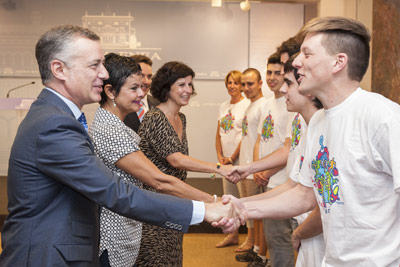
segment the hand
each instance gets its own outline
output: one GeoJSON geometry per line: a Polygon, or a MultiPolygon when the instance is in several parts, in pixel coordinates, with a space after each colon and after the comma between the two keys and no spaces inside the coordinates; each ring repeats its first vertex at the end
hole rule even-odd
{"type": "MultiPolygon", "coordinates": [[[[228,174],[227,179],[231,181],[233,183],[237,183],[239,181],[244,179],[251,174],[249,170],[248,164],[244,166],[233,166],[230,173],[228,174]],[[232,181],[230,178],[230,176],[235,174],[235,171],[237,175],[241,177],[236,181],[232,181]]],[[[238,176],[233,176],[236,177],[238,176]]]]}
{"type": "Polygon", "coordinates": [[[269,177],[267,177],[265,172],[258,172],[253,174],[254,182],[259,186],[267,186],[267,185],[269,181],[269,177]]]}
{"type": "Polygon", "coordinates": [[[230,195],[224,195],[222,198],[222,203],[225,205],[232,205],[239,216],[237,218],[231,219],[224,217],[218,221],[211,223],[215,227],[220,227],[223,231],[225,233],[232,233],[239,228],[240,225],[244,225],[246,221],[248,216],[243,204],[242,204],[240,200],[230,195]]]}
{"type": "Polygon", "coordinates": [[[222,157],[222,161],[221,164],[226,165],[232,164],[233,163],[231,159],[228,157],[222,157]]]}
{"type": "Polygon", "coordinates": [[[297,236],[296,231],[296,229],[292,234],[291,239],[292,245],[294,250],[298,252],[301,244],[301,240],[300,237],[297,236]]]}
{"type": "Polygon", "coordinates": [[[218,171],[219,174],[223,176],[229,181],[233,183],[237,183],[240,179],[240,175],[234,171],[232,171],[235,167],[231,165],[221,165],[218,171]]]}

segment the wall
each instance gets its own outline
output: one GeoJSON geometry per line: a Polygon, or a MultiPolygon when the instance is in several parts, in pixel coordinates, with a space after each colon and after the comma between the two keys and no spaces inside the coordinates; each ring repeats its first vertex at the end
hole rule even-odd
{"type": "MultiPolygon", "coordinates": [[[[373,24],[372,26],[372,14],[373,0],[320,0],[319,9],[319,16],[342,16],[351,18],[357,20],[361,22],[369,29],[372,35],[373,24]]],[[[371,58],[370,59],[369,67],[361,83],[361,87],[367,90],[371,90],[372,69],[371,58]]]]}

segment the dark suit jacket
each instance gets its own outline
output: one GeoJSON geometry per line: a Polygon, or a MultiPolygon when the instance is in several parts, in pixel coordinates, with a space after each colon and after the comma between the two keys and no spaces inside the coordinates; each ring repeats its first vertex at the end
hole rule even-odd
{"type": "MultiPolygon", "coordinates": [[[[125,124],[132,129],[137,133],[140,125],[140,121],[136,112],[132,112],[127,115],[124,121],[125,124]]],[[[160,103],[157,99],[150,95],[147,95],[147,99],[149,107],[149,110],[154,107],[158,105],[160,103]]]]}
{"type": "Polygon", "coordinates": [[[1,235],[3,251],[0,257],[0,266],[20,267],[29,266],[47,267],[60,266],[98,266],[99,224],[99,205],[130,218],[164,227],[187,231],[192,215],[193,205],[191,201],[142,190],[126,183],[106,167],[94,154],[91,141],[87,133],[75,118],[69,108],[57,95],[44,89],[32,106],[19,128],[12,148],[9,162],[8,185],[9,214],[7,218],[1,235]]]}

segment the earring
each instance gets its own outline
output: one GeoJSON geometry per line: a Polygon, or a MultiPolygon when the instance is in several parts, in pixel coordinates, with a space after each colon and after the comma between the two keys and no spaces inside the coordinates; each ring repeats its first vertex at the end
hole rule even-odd
{"type": "Polygon", "coordinates": [[[116,108],[116,104],[113,98],[112,100],[114,108],[115,106],[116,108]]]}

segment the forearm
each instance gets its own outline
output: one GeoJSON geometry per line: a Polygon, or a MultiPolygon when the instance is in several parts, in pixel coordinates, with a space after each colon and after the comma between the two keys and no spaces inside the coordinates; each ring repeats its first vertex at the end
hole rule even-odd
{"type": "Polygon", "coordinates": [[[218,123],[216,135],[216,141],[215,146],[216,144],[216,150],[218,161],[222,164],[223,151],[222,150],[221,138],[219,132],[219,120],[218,123]]]}
{"type": "Polygon", "coordinates": [[[293,233],[293,235],[300,239],[306,239],[311,238],[320,234],[323,232],[321,217],[320,213],[320,209],[317,205],[314,209],[306,219],[303,223],[298,226],[293,233]]]}
{"type": "Polygon", "coordinates": [[[258,201],[274,197],[293,188],[297,186],[298,183],[294,182],[293,180],[289,178],[285,183],[278,186],[267,192],[261,193],[263,194],[258,194],[253,196],[242,198],[239,200],[244,203],[245,202],[258,201]]]}
{"type": "Polygon", "coordinates": [[[169,163],[170,164],[175,168],[176,168],[189,171],[197,172],[212,173],[219,172],[218,168],[216,163],[207,162],[190,157],[179,152],[170,155],[166,158],[169,163]]]}
{"type": "Polygon", "coordinates": [[[299,184],[293,188],[274,197],[257,201],[247,201],[243,203],[243,204],[248,215],[248,219],[261,219],[265,218],[274,219],[283,219],[290,218],[297,215],[301,214],[314,208],[316,203],[312,188],[309,188],[299,184]]]}
{"type": "Polygon", "coordinates": [[[208,202],[213,202],[214,198],[213,196],[197,189],[191,186],[177,178],[163,173],[141,152],[137,151],[126,156],[116,162],[117,167],[118,167],[125,171],[144,183],[154,188],[159,192],[183,198],[208,202]]]}
{"type": "Polygon", "coordinates": [[[233,153],[230,157],[231,157],[232,163],[238,159],[239,157],[241,142],[240,142],[233,153]]]}
{"type": "Polygon", "coordinates": [[[284,146],[271,153],[264,157],[259,160],[255,161],[248,166],[250,172],[253,173],[263,171],[268,169],[272,169],[286,166],[287,161],[290,148],[290,142],[286,141],[284,146]]]}

